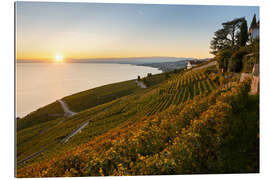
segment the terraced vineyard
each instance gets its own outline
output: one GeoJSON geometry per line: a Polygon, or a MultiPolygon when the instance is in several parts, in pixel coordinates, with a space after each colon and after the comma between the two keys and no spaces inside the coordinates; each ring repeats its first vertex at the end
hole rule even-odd
{"type": "MultiPolygon", "coordinates": [[[[72,110],[76,110],[78,113],[72,117],[65,117],[59,103],[55,102],[39,109],[36,111],[17,121],[17,163],[37,152],[40,151],[46,147],[49,147],[49,154],[54,151],[60,151],[66,148],[71,148],[73,140],[77,138],[76,136],[70,139],[69,142],[64,145],[58,143],[75,129],[83,123],[90,121],[88,125],[85,129],[90,131],[82,131],[87,132],[87,136],[79,136],[80,140],[75,143],[76,144],[87,141],[91,138],[101,134],[109,129],[116,127],[124,121],[124,118],[136,113],[136,107],[133,105],[129,106],[126,105],[133,102],[134,96],[124,97],[130,94],[137,94],[137,98],[141,94],[152,89],[151,85],[147,90],[141,89],[135,82],[134,80],[107,85],[79,93],[63,98],[65,102],[69,105],[72,110]],[[99,101],[93,100],[93,97],[99,97],[99,101]],[[123,114],[125,108],[125,112],[128,106],[129,111],[123,114]]],[[[153,81],[152,86],[157,85],[165,80],[164,74],[152,75],[153,81]]],[[[35,161],[36,157],[29,160],[27,164],[20,164],[21,167],[35,161]]],[[[42,153],[47,154],[47,151],[42,153]]]]}
{"type": "Polygon", "coordinates": [[[182,74],[175,76],[172,78],[166,83],[162,84],[158,92],[145,107],[145,114],[148,115],[152,115],[156,113],[166,109],[171,105],[177,105],[193,99],[194,97],[199,96],[203,97],[218,87],[218,84],[212,80],[208,78],[208,71],[204,70],[199,70],[201,71],[196,71],[186,74],[182,74]]]}
{"type": "MultiPolygon", "coordinates": [[[[36,160],[43,159],[52,156],[56,153],[63,151],[72,147],[88,141],[91,139],[104,133],[111,129],[119,126],[125,122],[135,122],[142,117],[149,116],[162,111],[171,106],[180,104],[192,99],[196,96],[204,96],[218,86],[209,78],[206,70],[203,71],[193,72],[186,75],[184,73],[172,74],[171,78],[161,84],[157,87],[154,86],[146,89],[139,88],[134,81],[127,81],[123,83],[118,83],[86,91],[62,99],[69,104],[73,110],[81,111],[73,117],[61,117],[36,124],[18,131],[17,136],[17,161],[21,161],[35,153],[49,147],[47,151],[43,152],[43,156],[39,156],[31,159],[28,163],[30,164],[36,160]],[[61,145],[61,140],[66,137],[82,124],[88,122],[90,123],[77,135],[69,139],[67,143],[61,145]],[[104,99],[104,103],[93,101],[93,97],[111,97],[110,94],[118,94],[118,98],[114,100],[104,99]],[[120,97],[127,93],[132,95],[120,97]],[[114,91],[109,91],[111,87],[114,91]],[[118,89],[115,87],[122,87],[118,89]]],[[[157,85],[157,78],[161,79],[159,74],[158,77],[153,76],[153,80],[157,85]]],[[[25,118],[31,118],[35,113],[25,118]]],[[[21,167],[26,164],[20,164],[21,167]]],[[[148,82],[152,79],[148,78],[148,82]]],[[[42,109],[50,109],[46,107],[42,109]]]]}
{"type": "MultiPolygon", "coordinates": [[[[48,147],[43,153],[17,166],[17,176],[23,177],[63,176],[112,175],[165,174],[187,173],[186,166],[193,172],[203,172],[204,165],[196,164],[196,158],[185,159],[185,155],[180,155],[176,152],[187,151],[186,147],[181,145],[180,139],[184,137],[187,142],[191,141],[188,134],[193,132],[193,126],[197,128],[200,118],[209,118],[207,114],[211,115],[212,111],[222,118],[227,118],[226,113],[233,113],[232,109],[239,108],[237,106],[230,109],[229,106],[235,106],[236,101],[244,103],[248,89],[246,84],[241,84],[237,87],[219,88],[218,74],[210,68],[187,73],[183,72],[170,74],[170,78],[165,79],[165,75],[154,76],[151,86],[145,89],[137,88],[135,81],[129,81],[121,85],[127,85],[127,87],[121,87],[119,91],[113,90],[114,94],[119,93],[117,98],[99,103],[91,101],[95,90],[89,90],[63,99],[74,109],[77,109],[77,114],[71,117],[60,117],[24,128],[17,132],[17,161],[21,160],[34,153],[48,147]],[[79,133],[73,136],[65,143],[61,141],[76,129],[87,122],[89,123],[79,133]],[[172,153],[186,164],[173,160],[172,153]],[[80,107],[80,100],[84,99],[83,104],[84,109],[80,107]],[[227,103],[219,107],[220,102],[227,103]],[[194,167],[189,167],[191,163],[195,163],[194,167]],[[223,100],[225,94],[228,99],[223,100]],[[72,105],[77,99],[79,102],[72,105]],[[123,93],[126,89],[129,93],[123,93]],[[227,107],[230,111],[225,112],[227,107]],[[231,93],[232,89],[237,89],[231,93]]],[[[211,127],[209,120],[208,128],[215,128],[208,131],[213,136],[217,136],[213,132],[222,130],[218,123],[211,127]]],[[[108,97],[108,87],[99,89],[99,97],[108,97]]],[[[222,144],[215,144],[215,139],[210,139],[213,152],[222,144]]],[[[198,153],[197,149],[192,149],[195,144],[189,144],[192,153],[198,153]]],[[[196,132],[194,136],[198,134],[203,137],[203,132],[196,132]]],[[[204,157],[208,157],[209,153],[204,152],[204,157]]],[[[230,124],[224,121],[224,127],[230,124]]],[[[148,84],[152,78],[147,78],[148,84]]],[[[223,138],[223,134],[216,138],[223,138]]],[[[121,84],[110,87],[120,86],[121,84]]]]}

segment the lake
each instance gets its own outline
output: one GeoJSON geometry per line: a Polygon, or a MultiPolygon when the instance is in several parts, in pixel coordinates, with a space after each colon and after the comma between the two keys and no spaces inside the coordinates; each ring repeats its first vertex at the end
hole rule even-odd
{"type": "Polygon", "coordinates": [[[23,117],[29,113],[56,100],[75,93],[100,86],[113,83],[134,79],[139,75],[144,78],[148,73],[157,74],[162,72],[154,68],[143,66],[138,66],[127,64],[112,64],[90,63],[16,63],[16,117],[23,117]]]}

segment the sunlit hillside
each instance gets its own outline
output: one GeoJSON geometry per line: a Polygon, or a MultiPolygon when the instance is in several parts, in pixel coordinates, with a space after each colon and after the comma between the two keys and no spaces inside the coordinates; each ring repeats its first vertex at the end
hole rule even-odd
{"type": "Polygon", "coordinates": [[[258,152],[256,148],[258,143],[258,96],[252,96],[248,94],[250,87],[250,81],[239,82],[239,78],[233,77],[225,82],[220,80],[223,75],[218,72],[215,65],[207,68],[191,71],[178,71],[150,76],[140,80],[146,84],[148,88],[141,88],[134,80],[108,85],[90,90],[63,98],[73,112],[78,112],[74,116],[68,117],[64,115],[58,102],[46,106],[18,121],[17,144],[17,177],[72,176],[126,175],[159,174],[215,173],[244,172],[258,172],[258,152]],[[80,132],[67,139],[73,132],[84,125],[80,132]],[[50,116],[50,114],[59,114],[59,116],[50,116]]]}

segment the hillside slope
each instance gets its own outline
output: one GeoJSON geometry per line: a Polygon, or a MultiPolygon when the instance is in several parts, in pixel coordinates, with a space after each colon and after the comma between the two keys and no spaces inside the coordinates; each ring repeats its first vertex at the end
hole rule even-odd
{"type": "MultiPolygon", "coordinates": [[[[230,141],[232,129],[242,127],[241,117],[234,127],[231,122],[236,112],[245,112],[248,97],[249,82],[240,83],[220,90],[215,67],[186,73],[171,74],[167,80],[163,79],[154,85],[144,89],[139,89],[126,96],[120,97],[106,103],[100,104],[80,111],[75,115],[69,118],[64,117],[44,122],[18,131],[17,154],[18,161],[47,146],[48,150],[23,164],[17,165],[17,177],[67,176],[109,175],[169,174],[196,173],[221,173],[222,168],[226,172],[233,172],[239,170],[245,172],[258,172],[258,166],[252,166],[249,171],[245,166],[236,165],[235,169],[227,169],[236,162],[228,161],[227,165],[219,153],[226,144],[230,141]],[[60,142],[87,121],[88,123],[80,132],[64,143],[60,142]],[[217,160],[219,164],[214,165],[217,160]]],[[[256,121],[249,127],[256,133],[256,121]]],[[[79,99],[83,99],[83,93],[78,95],[79,99]]],[[[256,120],[256,111],[253,117],[252,122],[256,120]]],[[[228,155],[231,150],[230,148],[224,154],[228,155]]],[[[249,134],[250,138],[254,138],[254,134],[249,134]]],[[[253,142],[257,142],[256,136],[253,142]]],[[[77,104],[74,108],[81,106],[77,104]]]]}

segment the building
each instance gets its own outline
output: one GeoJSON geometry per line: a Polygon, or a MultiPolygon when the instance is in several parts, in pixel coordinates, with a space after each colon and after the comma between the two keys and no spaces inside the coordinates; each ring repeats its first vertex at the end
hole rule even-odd
{"type": "Polygon", "coordinates": [[[249,29],[249,33],[251,41],[255,40],[254,39],[259,37],[259,26],[260,22],[261,21],[256,22],[256,20],[255,18],[255,22],[257,23],[252,23],[249,29]]]}
{"type": "Polygon", "coordinates": [[[187,70],[188,70],[194,67],[194,66],[198,66],[197,65],[202,63],[203,62],[208,61],[206,60],[191,60],[187,62],[187,70]]]}
{"type": "Polygon", "coordinates": [[[192,67],[192,65],[190,61],[188,61],[187,66],[187,70],[191,69],[192,67]]]}

